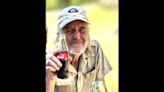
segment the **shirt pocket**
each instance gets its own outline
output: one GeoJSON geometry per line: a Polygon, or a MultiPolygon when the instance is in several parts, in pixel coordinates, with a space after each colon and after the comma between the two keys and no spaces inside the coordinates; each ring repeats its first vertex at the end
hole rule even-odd
{"type": "Polygon", "coordinates": [[[84,78],[83,83],[83,92],[88,92],[92,92],[92,82],[95,81],[96,75],[96,69],[95,68],[90,71],[86,73],[83,73],[83,80],[84,78]],[[86,91],[84,91],[84,90],[85,90],[86,91]]]}

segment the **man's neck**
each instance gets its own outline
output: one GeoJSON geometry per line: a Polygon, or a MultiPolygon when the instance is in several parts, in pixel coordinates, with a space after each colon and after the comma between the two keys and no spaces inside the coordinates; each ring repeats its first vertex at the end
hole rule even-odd
{"type": "Polygon", "coordinates": [[[71,64],[73,65],[75,69],[78,69],[78,65],[80,56],[79,54],[70,54],[70,55],[72,58],[71,64]]]}

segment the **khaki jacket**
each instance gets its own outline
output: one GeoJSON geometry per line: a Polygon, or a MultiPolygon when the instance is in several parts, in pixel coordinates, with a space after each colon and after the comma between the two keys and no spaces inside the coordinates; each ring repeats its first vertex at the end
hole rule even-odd
{"type": "Polygon", "coordinates": [[[55,92],[92,92],[92,82],[96,80],[102,80],[107,73],[112,70],[111,66],[110,66],[109,62],[105,56],[100,45],[97,41],[93,40],[91,40],[90,45],[90,54],[89,51],[87,51],[80,56],[79,65],[79,67],[78,72],[70,63],[68,68],[69,74],[70,77],[67,79],[61,79],[57,78],[55,86],[55,92]]]}

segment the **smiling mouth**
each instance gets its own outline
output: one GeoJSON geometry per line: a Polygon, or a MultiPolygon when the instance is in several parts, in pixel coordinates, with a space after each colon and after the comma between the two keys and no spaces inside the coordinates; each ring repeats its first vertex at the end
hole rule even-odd
{"type": "Polygon", "coordinates": [[[77,42],[73,42],[70,44],[84,44],[84,42],[79,42],[75,41],[77,42]]]}
{"type": "Polygon", "coordinates": [[[74,47],[78,47],[81,46],[79,47],[84,46],[84,43],[81,43],[77,42],[79,43],[73,43],[70,45],[74,47]]]}

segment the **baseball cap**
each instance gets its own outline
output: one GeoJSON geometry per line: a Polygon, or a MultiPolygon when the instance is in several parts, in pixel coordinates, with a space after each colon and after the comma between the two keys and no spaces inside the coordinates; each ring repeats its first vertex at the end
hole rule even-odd
{"type": "Polygon", "coordinates": [[[77,6],[71,6],[64,8],[60,13],[58,19],[58,27],[61,29],[69,23],[75,20],[80,20],[85,22],[89,24],[90,24],[88,19],[86,15],[86,11],[81,7],[77,6]]]}

